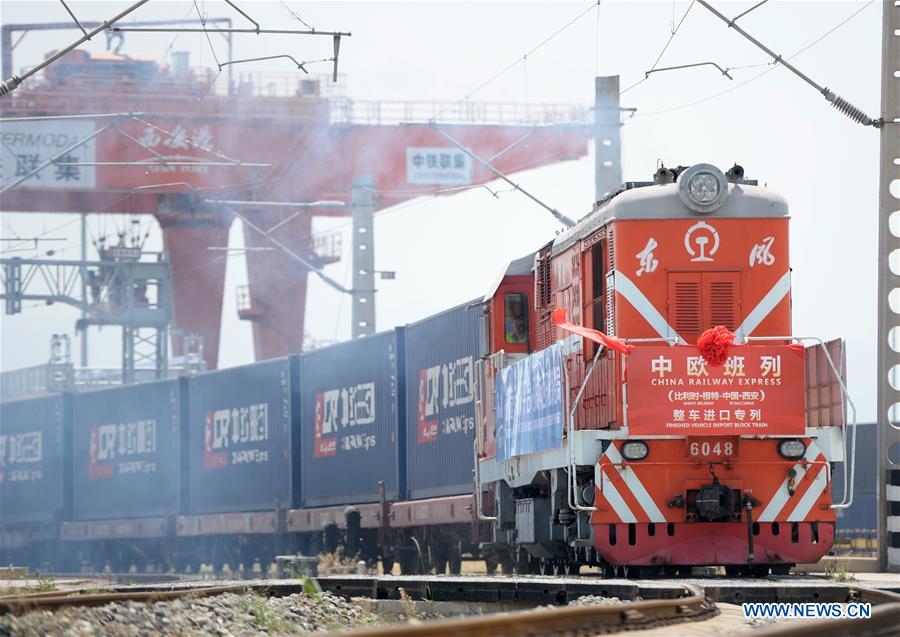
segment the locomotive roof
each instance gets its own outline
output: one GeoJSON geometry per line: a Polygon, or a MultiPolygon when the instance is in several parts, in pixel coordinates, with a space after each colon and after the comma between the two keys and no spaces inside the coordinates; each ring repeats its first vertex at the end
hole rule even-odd
{"type": "Polygon", "coordinates": [[[678,184],[638,184],[630,183],[608,198],[602,201],[573,227],[557,237],[553,244],[553,254],[561,252],[577,241],[588,236],[598,228],[613,220],[665,219],[688,218],[730,218],[787,217],[789,213],[786,198],[763,187],[742,183],[729,183],[727,197],[722,205],[712,213],[703,214],[695,212],[686,206],[678,195],[678,184]]]}

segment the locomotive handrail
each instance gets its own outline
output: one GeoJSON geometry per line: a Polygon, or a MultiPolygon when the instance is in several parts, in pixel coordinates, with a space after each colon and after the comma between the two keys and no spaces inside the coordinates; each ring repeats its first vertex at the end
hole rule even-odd
{"type": "MultiPolygon", "coordinates": [[[[475,511],[477,520],[490,522],[499,520],[497,516],[488,516],[483,514],[482,489],[480,478],[479,454],[478,449],[479,437],[477,434],[473,443],[474,467],[475,497],[475,511]]],[[[476,416],[481,422],[482,433],[484,433],[486,418],[482,411],[484,409],[481,382],[486,371],[485,365],[483,360],[479,359],[476,363],[476,416]]],[[[494,363],[494,354],[487,359],[493,369],[494,363]]],[[[500,356],[502,366],[504,353],[502,350],[496,354],[500,356]]],[[[489,390],[493,392],[493,387],[489,390]]]]}
{"type": "MultiPolygon", "coordinates": [[[[833,509],[843,509],[851,506],[854,499],[855,471],[856,425],[856,409],[852,399],[849,394],[844,380],[834,364],[822,338],[811,336],[771,336],[769,337],[745,337],[745,342],[756,341],[783,341],[788,340],[805,341],[815,341],[822,350],[829,365],[841,388],[842,394],[850,408],[851,413],[850,426],[852,433],[848,455],[848,427],[844,425],[842,435],[844,458],[843,466],[844,480],[844,494],[841,502],[829,505],[833,509]]],[[[843,412],[843,403],[841,407],[843,412]]]]}
{"type": "Polygon", "coordinates": [[[672,346],[677,345],[680,337],[674,336],[670,337],[654,337],[628,338],[620,337],[619,340],[628,343],[666,343],[672,346]]]}
{"type": "MultiPolygon", "coordinates": [[[[579,511],[592,512],[597,511],[596,507],[590,506],[584,506],[578,503],[577,487],[576,464],[574,445],[574,415],[578,404],[601,354],[606,348],[598,347],[588,370],[568,413],[567,426],[567,439],[569,474],[567,484],[567,498],[569,506],[574,510],[579,511]]],[[[569,377],[567,368],[563,365],[567,400],[569,395],[569,377]]]]}
{"type": "Polygon", "coordinates": [[[478,443],[477,438],[473,443],[475,483],[475,498],[476,516],[479,521],[498,521],[498,516],[487,516],[482,513],[482,491],[480,479],[478,448],[478,443]]]}

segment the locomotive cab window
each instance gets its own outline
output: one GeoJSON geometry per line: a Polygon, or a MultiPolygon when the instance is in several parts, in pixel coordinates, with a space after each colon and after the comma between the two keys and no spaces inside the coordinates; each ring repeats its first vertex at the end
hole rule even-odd
{"type": "Polygon", "coordinates": [[[520,293],[509,293],[504,295],[504,311],[505,341],[510,344],[518,344],[527,343],[529,334],[528,319],[528,308],[527,295],[520,293]]]}

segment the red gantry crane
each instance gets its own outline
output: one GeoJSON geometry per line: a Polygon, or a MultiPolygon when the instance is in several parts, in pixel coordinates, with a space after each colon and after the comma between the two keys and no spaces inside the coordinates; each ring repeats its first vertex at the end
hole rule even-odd
{"type": "Polygon", "coordinates": [[[592,128],[584,122],[586,109],[546,104],[363,102],[341,96],[330,78],[305,75],[234,74],[233,78],[190,68],[186,54],[173,54],[173,65],[162,65],[150,58],[73,50],[0,102],[3,131],[0,208],[6,212],[116,213],[153,215],[159,222],[172,273],[173,327],[202,336],[207,369],[217,366],[226,259],[208,248],[227,248],[228,230],[236,215],[246,226],[249,287],[240,315],[252,322],[257,361],[301,351],[308,275],[340,257],[339,247],[312,234],[313,215],[350,216],[353,183],[374,211],[425,195],[482,184],[496,178],[493,172],[447,140],[447,135],[506,174],[585,156],[592,128]]]}

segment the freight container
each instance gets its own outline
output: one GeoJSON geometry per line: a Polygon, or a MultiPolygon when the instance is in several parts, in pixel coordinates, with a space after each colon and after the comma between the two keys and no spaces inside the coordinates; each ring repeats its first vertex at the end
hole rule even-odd
{"type": "Polygon", "coordinates": [[[876,529],[877,515],[877,494],[863,494],[855,497],[851,506],[845,509],[836,509],[836,528],[839,535],[845,532],[868,530],[874,533],[876,529]]]}
{"type": "Polygon", "coordinates": [[[299,442],[299,413],[295,401],[298,357],[279,359],[203,374],[190,379],[188,387],[188,434],[190,454],[189,512],[195,514],[269,510],[293,506],[296,493],[292,475],[295,442],[299,442]]]}
{"type": "Polygon", "coordinates": [[[306,507],[374,502],[380,499],[379,483],[383,481],[384,497],[388,500],[397,499],[402,492],[401,452],[403,445],[402,411],[404,407],[402,378],[403,356],[403,329],[396,330],[316,350],[301,356],[300,390],[303,433],[301,468],[303,488],[302,503],[306,507]]]}
{"type": "Polygon", "coordinates": [[[74,520],[114,519],[171,515],[179,512],[180,478],[180,438],[182,381],[173,380],[138,384],[76,394],[73,398],[73,428],[74,520]]]}
{"type": "Polygon", "coordinates": [[[67,478],[71,469],[69,449],[71,444],[69,421],[70,396],[55,395],[31,399],[0,403],[0,524],[42,522],[64,519],[71,504],[71,490],[67,489],[70,482],[67,478]]]}
{"type": "Polygon", "coordinates": [[[406,476],[408,498],[415,499],[472,493],[473,447],[475,433],[474,368],[483,353],[482,330],[483,320],[481,304],[475,301],[451,309],[406,327],[405,387],[406,391],[406,476]]]}

